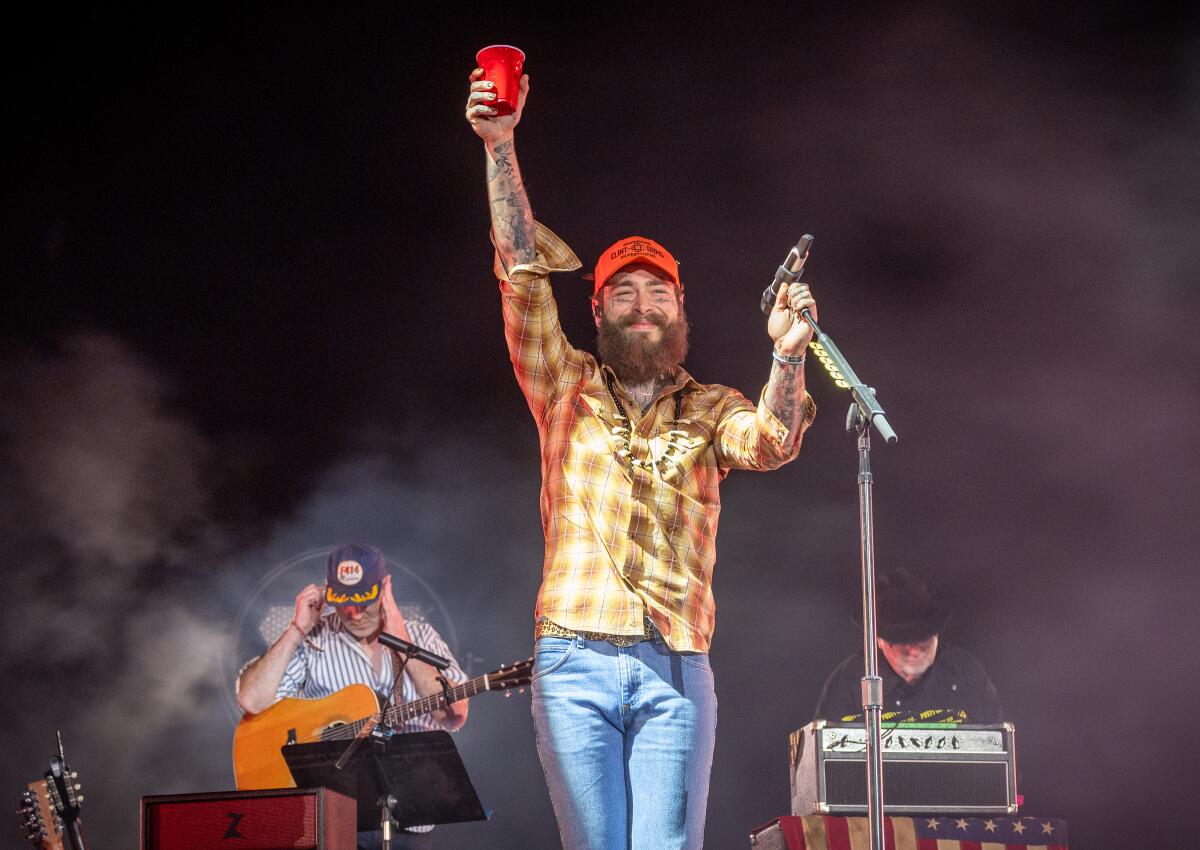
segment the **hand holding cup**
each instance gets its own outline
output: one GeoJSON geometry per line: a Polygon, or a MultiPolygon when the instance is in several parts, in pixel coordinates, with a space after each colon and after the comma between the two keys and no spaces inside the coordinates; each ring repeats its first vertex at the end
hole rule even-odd
{"type": "Polygon", "coordinates": [[[529,88],[529,76],[521,74],[525,54],[515,48],[504,45],[495,45],[479,51],[477,58],[478,65],[469,76],[470,86],[465,116],[475,131],[483,140],[493,142],[510,135],[521,117],[529,88]]]}

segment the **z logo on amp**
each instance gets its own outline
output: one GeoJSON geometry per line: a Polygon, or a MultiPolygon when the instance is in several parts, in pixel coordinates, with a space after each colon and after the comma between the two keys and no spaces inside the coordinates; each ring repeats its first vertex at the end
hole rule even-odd
{"type": "Polygon", "coordinates": [[[233,838],[246,838],[238,832],[238,826],[240,822],[245,815],[245,813],[230,812],[225,816],[230,819],[230,823],[225,834],[222,839],[223,841],[233,838]]]}

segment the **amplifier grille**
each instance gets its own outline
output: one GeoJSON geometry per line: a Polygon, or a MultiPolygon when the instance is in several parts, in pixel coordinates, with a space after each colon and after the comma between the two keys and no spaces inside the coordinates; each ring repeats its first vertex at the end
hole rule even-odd
{"type": "Polygon", "coordinates": [[[355,845],[356,804],[354,800],[324,788],[308,789],[291,788],[274,790],[146,796],[141,799],[141,850],[313,850],[348,850],[355,845]]]}
{"type": "MultiPolygon", "coordinates": [[[[977,806],[988,809],[1007,796],[1007,765],[1002,762],[981,762],[959,761],[932,762],[928,760],[917,762],[888,759],[884,766],[884,809],[891,811],[901,807],[910,810],[935,811],[949,807],[962,808],[977,806]]],[[[867,781],[865,760],[825,760],[826,801],[832,806],[865,805],[867,798],[867,781]]]]}

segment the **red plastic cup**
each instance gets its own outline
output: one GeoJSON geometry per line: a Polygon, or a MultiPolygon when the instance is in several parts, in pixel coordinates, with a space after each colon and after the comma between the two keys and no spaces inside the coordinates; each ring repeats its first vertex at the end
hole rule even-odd
{"type": "Polygon", "coordinates": [[[480,50],[476,55],[477,65],[484,70],[484,79],[493,82],[496,99],[487,104],[496,110],[498,115],[507,115],[515,112],[518,102],[519,88],[525,54],[518,48],[508,45],[491,45],[480,50]]]}

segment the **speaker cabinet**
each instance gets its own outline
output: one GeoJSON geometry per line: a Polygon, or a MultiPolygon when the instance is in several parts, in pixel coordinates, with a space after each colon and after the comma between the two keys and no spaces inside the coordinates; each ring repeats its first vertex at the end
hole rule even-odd
{"type": "Polygon", "coordinates": [[[356,843],[356,802],[348,797],[325,788],[307,789],[288,789],[147,796],[141,798],[141,850],[252,850],[354,850],[356,843]]]}

